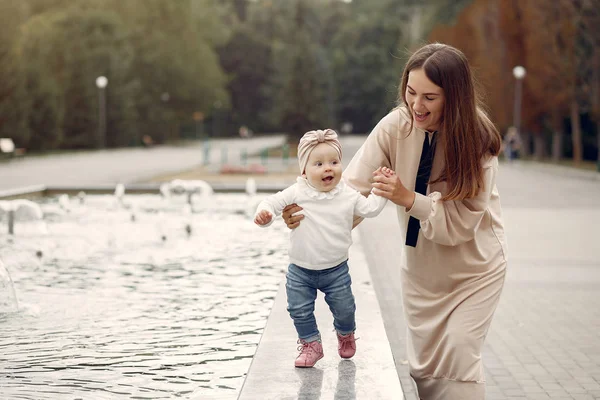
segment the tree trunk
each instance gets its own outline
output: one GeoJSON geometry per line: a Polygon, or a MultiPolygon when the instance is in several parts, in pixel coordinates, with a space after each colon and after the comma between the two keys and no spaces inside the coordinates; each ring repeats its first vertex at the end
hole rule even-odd
{"type": "Polygon", "coordinates": [[[597,155],[597,171],[599,171],[600,173],[600,123],[597,123],[596,129],[597,143],[598,154],[597,155]]]}
{"type": "Polygon", "coordinates": [[[539,133],[534,135],[534,159],[540,161],[538,160],[542,160],[545,157],[546,153],[544,135],[543,137],[542,133],[539,133]]]}
{"type": "Polygon", "coordinates": [[[580,117],[579,106],[576,101],[573,101],[571,107],[571,124],[572,130],[571,130],[573,149],[573,163],[577,166],[581,164],[582,160],[582,138],[580,117]]]}
{"type": "Polygon", "coordinates": [[[564,135],[562,129],[561,122],[562,118],[558,112],[554,112],[552,116],[552,129],[553,133],[552,142],[552,160],[557,163],[562,158],[563,152],[563,141],[564,135]]]}
{"type": "Polygon", "coordinates": [[[593,52],[594,50],[594,62],[592,70],[592,82],[591,86],[592,98],[591,102],[592,106],[592,118],[596,125],[596,131],[598,152],[597,159],[597,171],[600,171],[600,70],[600,49],[598,49],[598,46],[595,46],[593,52]]]}
{"type": "Polygon", "coordinates": [[[552,158],[554,162],[558,162],[562,158],[563,150],[563,135],[562,131],[556,130],[553,131],[552,150],[552,158]]]}
{"type": "Polygon", "coordinates": [[[523,157],[527,157],[531,155],[532,154],[531,143],[531,133],[527,132],[522,132],[520,133],[521,139],[521,147],[520,152],[521,152],[520,156],[523,157]]]}

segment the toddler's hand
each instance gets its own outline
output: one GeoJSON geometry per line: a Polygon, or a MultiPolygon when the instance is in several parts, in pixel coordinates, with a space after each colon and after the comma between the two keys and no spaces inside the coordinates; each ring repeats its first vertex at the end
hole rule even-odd
{"type": "Polygon", "coordinates": [[[389,168],[385,167],[380,167],[372,173],[375,176],[380,176],[391,177],[395,176],[395,171],[389,168]]]}
{"type": "Polygon", "coordinates": [[[384,176],[388,177],[392,177],[395,176],[395,171],[387,167],[381,167],[380,169],[384,176]]]}
{"type": "Polygon", "coordinates": [[[255,224],[262,226],[268,224],[272,219],[272,215],[269,211],[263,210],[261,210],[256,216],[254,220],[255,224]]]}

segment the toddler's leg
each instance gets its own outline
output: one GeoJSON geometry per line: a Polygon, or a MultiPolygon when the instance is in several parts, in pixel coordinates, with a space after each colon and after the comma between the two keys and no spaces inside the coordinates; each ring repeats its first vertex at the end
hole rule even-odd
{"type": "Polygon", "coordinates": [[[346,335],[355,331],[356,327],[355,322],[355,313],[356,307],[354,298],[351,287],[351,279],[347,262],[344,262],[338,266],[329,270],[321,275],[319,289],[325,293],[325,300],[329,306],[334,318],[334,326],[337,332],[342,335],[346,335]]]}
{"type": "Polygon", "coordinates": [[[294,363],[295,367],[304,368],[309,368],[314,366],[317,361],[323,358],[323,350],[314,314],[314,306],[317,293],[316,292],[317,273],[303,269],[291,263],[288,268],[286,287],[288,302],[288,310],[294,322],[299,338],[298,343],[301,345],[297,348],[300,352],[294,363]]]}
{"type": "Polygon", "coordinates": [[[310,342],[321,339],[314,314],[314,309],[317,292],[315,276],[303,269],[291,263],[288,268],[286,284],[286,288],[288,305],[287,309],[293,321],[300,339],[306,342],[310,342]]]}
{"type": "Polygon", "coordinates": [[[355,321],[355,311],[356,309],[354,297],[351,288],[351,279],[346,261],[327,274],[328,278],[323,280],[324,285],[319,288],[325,293],[325,299],[329,306],[334,318],[334,326],[337,332],[338,346],[338,354],[343,358],[350,358],[354,356],[356,352],[356,344],[354,334],[356,328],[355,321]]]}

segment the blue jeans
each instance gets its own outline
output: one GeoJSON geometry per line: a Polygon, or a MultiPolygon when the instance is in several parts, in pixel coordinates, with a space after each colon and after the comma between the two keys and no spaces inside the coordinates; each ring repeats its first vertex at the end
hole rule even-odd
{"type": "Polygon", "coordinates": [[[347,262],[347,260],[335,267],[323,270],[311,270],[300,267],[294,264],[289,265],[287,274],[286,288],[288,303],[288,310],[296,328],[299,338],[308,342],[320,339],[320,335],[314,314],[315,300],[317,296],[317,289],[322,291],[325,295],[325,299],[334,317],[334,326],[337,332],[344,335],[354,332],[356,328],[355,321],[355,312],[356,308],[355,301],[351,288],[351,279],[347,262]]]}

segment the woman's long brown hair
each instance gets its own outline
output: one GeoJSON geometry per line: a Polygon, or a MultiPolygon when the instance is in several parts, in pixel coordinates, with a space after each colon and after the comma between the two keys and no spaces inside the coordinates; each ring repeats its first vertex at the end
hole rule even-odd
{"type": "Polygon", "coordinates": [[[429,79],[436,85],[443,89],[445,102],[441,124],[437,139],[436,147],[443,150],[445,158],[445,167],[440,175],[430,182],[432,183],[444,181],[448,184],[449,191],[443,196],[443,200],[460,200],[476,196],[483,187],[482,159],[487,155],[496,156],[500,152],[502,140],[499,132],[483,110],[483,104],[475,88],[474,80],[466,57],[460,50],[444,44],[434,43],[425,46],[416,51],[409,59],[403,73],[399,95],[399,102],[403,102],[411,114],[410,108],[405,96],[409,73],[413,70],[422,68],[429,79]]]}

